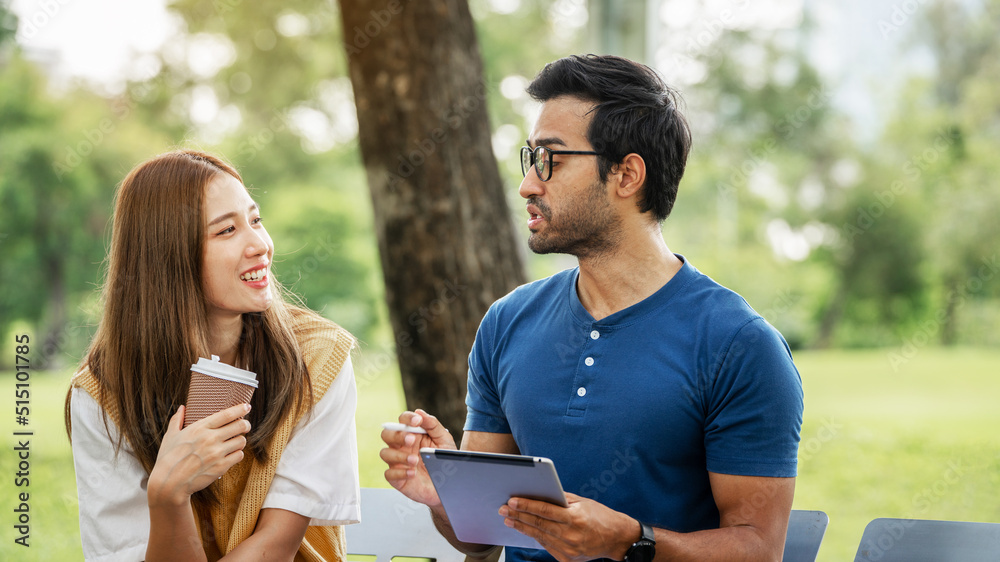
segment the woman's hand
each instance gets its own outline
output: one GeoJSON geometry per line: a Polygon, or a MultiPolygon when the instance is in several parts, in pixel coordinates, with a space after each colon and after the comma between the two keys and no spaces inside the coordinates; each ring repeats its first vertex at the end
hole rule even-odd
{"type": "Polygon", "coordinates": [[[182,429],[185,410],[183,406],[172,416],[158,452],[156,461],[148,481],[147,496],[150,507],[160,504],[178,505],[187,502],[194,493],[206,487],[219,478],[230,468],[244,458],[243,449],[247,442],[244,436],[250,429],[250,421],[239,419],[250,411],[250,404],[240,404],[218,412],[182,429]]]}

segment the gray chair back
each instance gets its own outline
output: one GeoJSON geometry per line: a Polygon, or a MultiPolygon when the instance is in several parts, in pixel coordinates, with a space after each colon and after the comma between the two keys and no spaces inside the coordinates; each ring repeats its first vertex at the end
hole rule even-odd
{"type": "Polygon", "coordinates": [[[345,526],[347,555],[374,555],[376,562],[390,562],[392,558],[397,556],[432,559],[438,562],[465,562],[465,555],[454,548],[436,530],[427,507],[411,500],[395,489],[361,488],[361,523],[345,526]]]}
{"type": "Polygon", "coordinates": [[[829,523],[829,517],[823,511],[792,510],[790,515],[782,562],[815,562],[821,544],[829,523]]]}
{"type": "Polygon", "coordinates": [[[1000,562],[1000,524],[995,523],[880,518],[872,521],[866,526],[854,562],[1000,562]]]}

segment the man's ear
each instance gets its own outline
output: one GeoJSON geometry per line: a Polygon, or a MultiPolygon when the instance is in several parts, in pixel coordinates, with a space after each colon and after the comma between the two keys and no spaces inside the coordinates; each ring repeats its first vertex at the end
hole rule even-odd
{"type": "Polygon", "coordinates": [[[644,161],[641,156],[635,153],[630,153],[624,157],[622,161],[616,166],[615,171],[620,178],[616,187],[616,192],[619,197],[624,198],[629,198],[638,194],[645,182],[646,176],[646,170],[644,161]]]}

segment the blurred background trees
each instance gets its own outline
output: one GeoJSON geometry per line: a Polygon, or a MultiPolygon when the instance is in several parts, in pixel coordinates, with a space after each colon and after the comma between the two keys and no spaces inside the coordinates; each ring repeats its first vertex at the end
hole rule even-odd
{"type": "Polygon", "coordinates": [[[126,118],[131,109],[119,99],[108,99],[82,87],[53,94],[44,71],[26,58],[12,40],[17,19],[0,3],[0,21],[5,22],[0,33],[0,225],[0,284],[0,331],[7,333],[17,321],[34,327],[38,366],[44,368],[73,362],[89,339],[88,323],[92,321],[95,287],[100,283],[99,266],[105,255],[104,240],[115,186],[130,162],[171,141],[139,120],[126,118]]]}
{"type": "MultiPolygon", "coordinates": [[[[664,226],[668,243],[706,272],[742,294],[797,347],[903,346],[916,338],[952,345],[996,345],[1000,298],[996,242],[1000,237],[1000,192],[995,185],[1000,147],[1000,95],[995,86],[1000,58],[1000,1],[938,1],[868,14],[866,36],[881,35],[895,65],[860,94],[876,111],[856,112],[844,84],[853,69],[830,73],[814,45],[830,24],[821,4],[803,3],[784,24],[758,25],[743,3],[470,0],[469,4],[480,46],[491,146],[478,146],[494,155],[519,240],[525,235],[516,188],[521,176],[516,154],[526,135],[536,107],[522,92],[528,80],[547,62],[568,54],[617,48],[654,66],[683,91],[696,140],[676,209],[664,226]],[[636,21],[645,23],[643,41],[621,39],[636,33],[636,21]]],[[[13,33],[19,23],[5,2],[0,10],[0,332],[30,328],[46,345],[45,359],[54,365],[78,362],[93,326],[114,186],[136,162],[175,146],[195,146],[222,153],[240,169],[262,207],[278,248],[275,270],[280,279],[313,306],[361,336],[365,359],[383,368],[395,360],[400,334],[430,295],[399,305],[394,324],[385,302],[385,245],[405,242],[385,237],[380,260],[376,216],[359,147],[359,124],[346,54],[402,32],[375,12],[343,31],[338,5],[314,0],[263,2],[177,0],[168,7],[180,19],[179,31],[153,55],[138,57],[119,86],[54,80],[44,59],[23,48],[13,33]]],[[[524,259],[532,279],[573,264],[564,258],[528,256],[518,239],[511,250],[524,259]]],[[[430,167],[420,167],[418,186],[434,187],[430,167]]],[[[370,133],[383,140],[397,133],[394,123],[370,133]]]]}

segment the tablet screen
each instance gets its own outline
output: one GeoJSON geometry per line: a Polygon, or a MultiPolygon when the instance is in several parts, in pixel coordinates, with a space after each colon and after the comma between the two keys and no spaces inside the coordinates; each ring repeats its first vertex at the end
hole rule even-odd
{"type": "Polygon", "coordinates": [[[566,507],[567,503],[552,460],[540,457],[422,448],[421,455],[457,538],[465,542],[534,548],[541,548],[537,541],[506,526],[497,510],[512,497],[522,497],[549,502],[566,507]]]}

